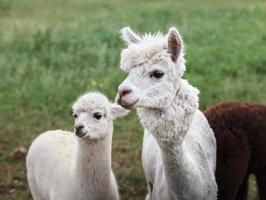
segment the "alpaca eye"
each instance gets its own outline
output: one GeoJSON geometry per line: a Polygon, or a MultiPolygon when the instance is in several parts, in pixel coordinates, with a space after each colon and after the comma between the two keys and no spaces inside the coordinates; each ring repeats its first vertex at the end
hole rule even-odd
{"type": "Polygon", "coordinates": [[[73,116],[76,120],[77,117],[77,114],[73,114],[73,116]]]}
{"type": "Polygon", "coordinates": [[[97,112],[93,114],[93,116],[95,119],[100,120],[102,118],[102,114],[98,112],[97,112]]]}
{"type": "Polygon", "coordinates": [[[157,70],[156,70],[152,72],[150,76],[151,77],[155,77],[157,79],[162,78],[164,76],[164,72],[157,70]]]}

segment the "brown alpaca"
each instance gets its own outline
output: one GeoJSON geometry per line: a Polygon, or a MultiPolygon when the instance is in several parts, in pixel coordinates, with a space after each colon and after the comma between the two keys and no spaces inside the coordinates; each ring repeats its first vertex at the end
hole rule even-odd
{"type": "Polygon", "coordinates": [[[235,102],[225,102],[227,103],[222,103],[209,107],[204,113],[208,120],[210,125],[214,132],[217,142],[217,156],[216,179],[218,186],[218,200],[247,200],[248,180],[249,174],[254,174],[256,177],[258,188],[259,198],[262,200],[266,200],[266,105],[235,102]]]}

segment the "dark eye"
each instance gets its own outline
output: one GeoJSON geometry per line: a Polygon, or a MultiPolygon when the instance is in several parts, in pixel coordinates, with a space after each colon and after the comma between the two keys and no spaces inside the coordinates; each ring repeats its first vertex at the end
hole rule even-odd
{"type": "Polygon", "coordinates": [[[77,114],[73,113],[73,117],[76,119],[77,118],[77,114]]]}
{"type": "Polygon", "coordinates": [[[155,77],[157,79],[162,78],[164,76],[164,72],[157,70],[156,70],[152,72],[150,76],[151,77],[155,77]]]}
{"type": "Polygon", "coordinates": [[[93,114],[93,116],[95,119],[100,120],[102,118],[102,114],[98,112],[97,112],[93,114]]]}

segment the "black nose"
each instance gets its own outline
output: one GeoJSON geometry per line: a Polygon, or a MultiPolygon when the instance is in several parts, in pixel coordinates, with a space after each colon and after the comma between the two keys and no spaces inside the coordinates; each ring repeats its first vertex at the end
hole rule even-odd
{"type": "Polygon", "coordinates": [[[86,135],[86,130],[85,132],[83,128],[85,127],[82,125],[76,125],[75,128],[75,134],[79,137],[84,137],[82,136],[86,135]]]}
{"type": "Polygon", "coordinates": [[[132,92],[132,90],[130,89],[126,89],[122,90],[118,92],[120,97],[122,97],[132,92]]]}
{"type": "Polygon", "coordinates": [[[85,127],[83,126],[85,125],[78,124],[80,125],[75,126],[75,130],[78,132],[85,127]]]}

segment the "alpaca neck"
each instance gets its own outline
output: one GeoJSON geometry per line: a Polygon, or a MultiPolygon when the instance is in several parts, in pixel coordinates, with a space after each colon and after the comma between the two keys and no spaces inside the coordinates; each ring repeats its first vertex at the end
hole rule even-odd
{"type": "Polygon", "coordinates": [[[94,142],[86,140],[86,138],[77,138],[78,142],[77,146],[76,159],[74,165],[74,174],[76,181],[76,185],[79,187],[83,187],[87,188],[86,191],[96,193],[101,194],[101,189],[106,191],[107,187],[109,186],[111,173],[111,151],[112,135],[112,131],[102,140],[96,141],[94,142]]]}
{"type": "Polygon", "coordinates": [[[155,138],[160,147],[164,168],[164,172],[166,180],[169,186],[169,188],[173,187],[175,191],[177,189],[180,191],[187,191],[182,189],[186,184],[188,178],[187,175],[192,173],[187,173],[191,168],[190,166],[193,164],[189,154],[192,153],[187,151],[186,136],[192,122],[195,111],[198,109],[198,90],[190,85],[185,80],[181,80],[179,88],[173,102],[170,107],[163,109],[141,108],[138,109],[138,114],[143,125],[155,138]]]}

